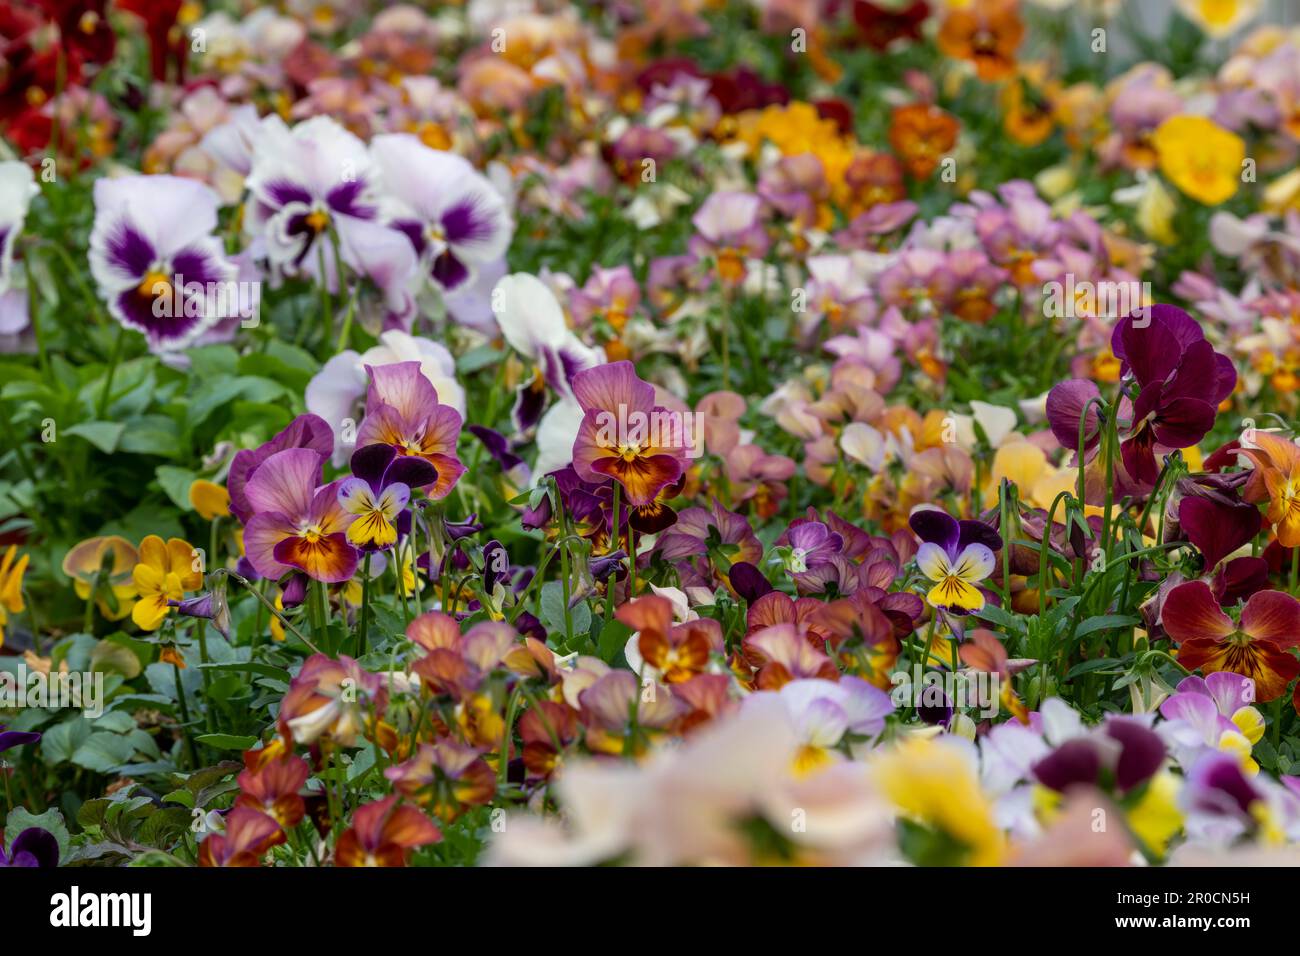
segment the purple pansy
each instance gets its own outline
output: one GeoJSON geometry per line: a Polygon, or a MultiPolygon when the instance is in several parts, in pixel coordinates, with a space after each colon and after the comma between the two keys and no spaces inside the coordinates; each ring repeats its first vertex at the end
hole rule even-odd
{"type": "Polygon", "coordinates": [[[7,852],[0,842],[0,867],[51,868],[58,866],[60,853],[57,840],[50,832],[38,827],[30,827],[19,833],[14,839],[7,852]]]}
{"type": "Polygon", "coordinates": [[[351,457],[352,478],[341,481],[337,489],[338,503],[353,519],[346,532],[349,543],[363,551],[383,550],[393,546],[400,535],[410,532],[410,513],[405,509],[410,500],[412,489],[432,485],[437,479],[437,470],[428,460],[417,456],[398,456],[392,445],[374,444],[359,448],[351,457]]]}

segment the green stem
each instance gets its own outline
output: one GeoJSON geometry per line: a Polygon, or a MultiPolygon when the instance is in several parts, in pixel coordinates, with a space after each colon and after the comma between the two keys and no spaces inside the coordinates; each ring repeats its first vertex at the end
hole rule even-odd
{"type": "Polygon", "coordinates": [[[102,420],[106,418],[112,394],[112,385],[124,345],[127,332],[126,326],[120,326],[115,340],[104,383],[98,403],[98,418],[102,420]]]}
{"type": "Polygon", "coordinates": [[[370,589],[370,575],[371,553],[367,552],[363,560],[362,571],[362,604],[360,616],[357,652],[358,659],[366,653],[368,636],[370,589]]]}

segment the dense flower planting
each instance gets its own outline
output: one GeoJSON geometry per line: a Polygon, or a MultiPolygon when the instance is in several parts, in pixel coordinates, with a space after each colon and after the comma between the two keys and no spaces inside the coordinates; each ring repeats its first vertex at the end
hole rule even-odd
{"type": "Polygon", "coordinates": [[[403,866],[494,864],[1128,864],[1283,859],[1300,839],[1300,30],[1270,24],[1255,1],[1123,3],[1112,0],[468,0],[464,3],[0,0],[0,865],[403,866]]]}

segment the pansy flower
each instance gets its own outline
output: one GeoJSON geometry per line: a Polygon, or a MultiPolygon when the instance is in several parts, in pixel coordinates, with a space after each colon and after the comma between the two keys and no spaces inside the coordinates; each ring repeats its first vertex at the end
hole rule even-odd
{"type": "Polygon", "coordinates": [[[60,852],[57,840],[50,832],[40,827],[30,827],[21,831],[13,840],[6,852],[0,832],[0,868],[13,867],[36,868],[52,868],[58,865],[60,852]]]}
{"type": "Polygon", "coordinates": [[[324,457],[311,448],[291,448],[272,455],[258,467],[244,489],[245,498],[255,513],[246,524],[244,536],[246,555],[257,573],[272,580],[278,580],[296,568],[315,580],[338,584],[351,578],[359,561],[357,551],[347,540],[346,531],[353,518],[339,503],[338,482],[320,485],[324,457]]]}
{"type": "Polygon", "coordinates": [[[699,618],[674,625],[672,604],[667,598],[652,594],[637,599],[621,606],[616,613],[616,618],[635,632],[640,657],[662,675],[664,682],[672,684],[687,680],[704,670],[712,654],[721,654],[724,648],[722,632],[718,622],[708,618],[699,618]]]}
{"type": "Polygon", "coordinates": [[[492,262],[505,254],[513,232],[513,223],[500,194],[466,159],[453,153],[431,149],[411,134],[378,135],[371,143],[371,154],[389,192],[402,208],[391,220],[391,225],[407,237],[434,285],[449,292],[469,284],[477,265],[492,262]]]}
{"type": "Polygon", "coordinates": [[[4,641],[4,629],[8,622],[9,615],[22,613],[25,608],[22,591],[24,574],[30,557],[25,554],[18,558],[16,545],[9,545],[0,561],[0,647],[4,641]]]}
{"type": "Polygon", "coordinates": [[[1250,502],[1268,501],[1267,518],[1282,548],[1294,548],[1300,545],[1300,446],[1288,438],[1260,430],[1252,432],[1249,447],[1240,448],[1240,453],[1249,459],[1255,467],[1249,481],[1243,491],[1243,498],[1250,502]]]}
{"type": "Polygon", "coordinates": [[[245,768],[236,778],[241,791],[234,806],[251,808],[268,815],[287,831],[296,826],[305,816],[305,802],[300,793],[311,771],[307,761],[300,757],[286,753],[276,759],[267,759],[258,751],[250,751],[245,757],[245,768]]]}
{"type": "Polygon", "coordinates": [[[533,366],[518,387],[513,413],[515,423],[522,433],[537,424],[545,407],[548,387],[562,398],[572,397],[571,381],[578,372],[603,363],[603,355],[584,345],[568,327],[562,308],[549,286],[533,275],[518,272],[500,279],[493,290],[496,320],[508,344],[533,366]]]}
{"type": "Polygon", "coordinates": [[[476,749],[445,738],[433,743],[422,743],[413,757],[401,764],[386,769],[384,773],[397,793],[428,808],[444,823],[451,823],[469,808],[489,803],[496,791],[496,780],[491,768],[476,749]]]}
{"type": "Polygon", "coordinates": [[[353,658],[342,655],[336,660],[316,653],[304,662],[281,705],[279,716],[279,731],[284,740],[309,745],[324,736],[343,747],[354,746],[366,725],[370,712],[382,714],[387,705],[387,693],[379,676],[363,670],[353,658]]]}
{"type": "Polygon", "coordinates": [[[286,836],[276,820],[262,812],[245,806],[236,806],[224,817],[225,832],[209,834],[199,846],[198,863],[199,867],[257,867],[270,848],[285,842],[286,836]]]}
{"type": "Polygon", "coordinates": [[[351,268],[362,266],[357,251],[389,231],[378,224],[378,172],[363,142],[328,116],[315,116],[290,129],[275,114],[262,120],[255,138],[252,167],[246,182],[252,197],[246,208],[245,229],[255,237],[262,237],[270,263],[288,274],[304,273],[322,280],[330,288],[336,288],[337,270],[330,230],[338,236],[340,250],[351,268]]]}
{"type": "Polygon", "coordinates": [[[690,251],[700,258],[714,258],[719,276],[726,285],[738,285],[745,277],[749,260],[762,258],[767,252],[769,239],[761,218],[763,202],[756,194],[741,192],[715,192],[708,197],[691,220],[697,231],[690,244],[690,251]]]}
{"type": "Polygon", "coordinates": [[[638,378],[631,362],[621,361],[581,371],[573,379],[574,394],[584,414],[573,448],[573,463],[579,477],[595,483],[611,477],[623,486],[626,501],[633,506],[649,505],[661,489],[679,480],[685,467],[682,427],[671,424],[678,416],[656,404],[654,387],[638,378]]]}
{"type": "Polygon", "coordinates": [[[1237,623],[1221,609],[1209,586],[1204,581],[1193,581],[1178,586],[1169,593],[1162,610],[1162,624],[1172,640],[1179,645],[1177,656],[1180,664],[1189,670],[1200,669],[1208,675],[1218,671],[1228,671],[1254,680],[1258,701],[1267,702],[1280,697],[1300,671],[1300,662],[1289,650],[1300,645],[1300,602],[1282,591],[1258,591],[1248,599],[1237,623]]]}
{"type": "Polygon", "coordinates": [[[115,178],[99,178],[94,183],[95,218],[90,237],[89,264],[93,275],[113,317],[127,327],[143,333],[153,351],[175,351],[186,347],[222,318],[222,302],[230,299],[220,291],[237,278],[238,270],[214,232],[218,224],[218,195],[205,185],[192,179],[169,176],[132,175],[115,178]]]}
{"type": "Polygon", "coordinates": [[[1156,305],[1120,321],[1112,335],[1111,350],[1122,363],[1123,374],[1131,374],[1140,390],[1133,403],[1131,428],[1120,449],[1127,472],[1138,482],[1153,483],[1158,475],[1154,453],[1156,444],[1169,448],[1185,448],[1197,444],[1213,426],[1219,403],[1232,393],[1237,377],[1230,358],[1214,351],[1195,320],[1181,310],[1170,306],[1156,305]]]}
{"type": "Polygon", "coordinates": [[[78,543],[65,556],[61,566],[63,571],[73,582],[74,590],[80,600],[89,600],[93,592],[98,611],[107,620],[118,620],[130,614],[137,591],[132,572],[141,558],[135,546],[121,536],[97,536],[78,543]]]}
{"type": "Polygon", "coordinates": [[[983,608],[986,599],[977,585],[989,576],[995,568],[994,552],[1002,547],[1002,539],[991,527],[979,521],[956,519],[936,508],[921,508],[912,514],[909,524],[922,542],[916,557],[918,568],[934,585],[927,595],[927,601],[934,607],[958,614],[972,613],[983,608]]]}
{"type": "Polygon", "coordinates": [[[246,485],[259,467],[275,453],[293,448],[309,448],[323,457],[329,456],[334,446],[330,425],[316,414],[298,415],[292,422],[271,439],[255,449],[244,449],[237,452],[233,458],[227,474],[227,484],[230,511],[245,525],[255,512],[245,493],[246,485]]]}
{"type": "Polygon", "coordinates": [[[1155,728],[1166,741],[1181,765],[1188,769],[1207,748],[1220,750],[1238,755],[1245,769],[1252,773],[1258,772],[1258,766],[1251,756],[1252,747],[1262,738],[1265,728],[1262,715],[1254,705],[1254,687],[1250,678],[1224,671],[1216,671],[1203,678],[1193,675],[1180,682],[1176,692],[1161,702],[1160,713],[1166,719],[1155,728]]]}
{"type": "Polygon", "coordinates": [[[1005,79],[1014,73],[1016,53],[1026,30],[1017,10],[1017,0],[973,0],[967,4],[951,7],[940,27],[937,41],[940,50],[946,55],[972,62],[980,79],[990,81],[1005,79]]]}
{"type": "Polygon", "coordinates": [[[148,535],[141,543],[139,552],[140,560],[133,570],[133,580],[139,597],[132,609],[132,620],[143,630],[156,631],[173,608],[168,602],[181,600],[185,593],[198,590],[203,584],[202,570],[195,568],[197,551],[190,543],[178,538],[172,538],[164,542],[160,536],[148,535]]]}
{"type": "Polygon", "coordinates": [[[411,456],[398,456],[392,445],[370,445],[359,449],[352,455],[351,466],[354,477],[342,481],[338,486],[338,501],[343,510],[354,517],[346,532],[348,542],[364,551],[383,550],[395,544],[398,537],[398,516],[403,513],[410,499],[412,488],[432,485],[437,479],[436,468],[425,459],[411,456]]]}
{"type": "Polygon", "coordinates": [[[351,825],[339,838],[335,851],[335,865],[345,867],[404,867],[410,850],[439,841],[442,833],[433,822],[416,808],[408,805],[398,805],[399,796],[393,795],[383,799],[362,805],[355,811],[351,825]]]}
{"type": "Polygon", "coordinates": [[[457,456],[457,446],[463,419],[454,408],[439,403],[437,390],[422,373],[420,362],[401,362],[377,367],[366,366],[372,382],[367,393],[365,416],[357,435],[357,448],[375,444],[390,445],[399,456],[416,456],[425,459],[436,470],[436,479],[424,490],[431,499],[438,500],[447,496],[465,470],[457,456]]]}

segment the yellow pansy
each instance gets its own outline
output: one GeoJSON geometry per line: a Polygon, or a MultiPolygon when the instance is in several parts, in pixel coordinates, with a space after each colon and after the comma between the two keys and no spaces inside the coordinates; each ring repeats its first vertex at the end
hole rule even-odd
{"type": "Polygon", "coordinates": [[[979,866],[997,865],[1005,857],[1006,837],[995,821],[991,804],[980,789],[976,773],[969,760],[954,747],[926,738],[912,737],[876,757],[873,762],[875,779],[885,797],[906,817],[941,832],[966,848],[964,864],[979,866]]]}
{"type": "Polygon", "coordinates": [[[1157,153],[1161,171],[1181,192],[1206,205],[1218,205],[1235,195],[1240,185],[1245,155],[1245,143],[1240,137],[1204,117],[1184,114],[1167,118],[1155,131],[1151,139],[1157,153]]]}
{"type": "Polygon", "coordinates": [[[224,486],[199,478],[191,484],[189,491],[190,503],[204,520],[209,521],[230,515],[230,495],[224,486]]]}
{"type": "Polygon", "coordinates": [[[1170,841],[1183,827],[1183,817],[1177,805],[1179,786],[1178,778],[1168,771],[1162,771],[1152,778],[1138,803],[1128,813],[1128,823],[1135,835],[1154,853],[1163,856],[1170,841]]]}
{"type": "Polygon", "coordinates": [[[202,570],[196,566],[196,551],[188,542],[174,537],[165,542],[158,535],[149,535],[140,544],[140,562],[135,565],[132,575],[139,597],[132,610],[132,620],[143,630],[152,631],[157,629],[171,610],[167,601],[183,599],[185,593],[197,590],[202,586],[202,570]]]}
{"type": "Polygon", "coordinates": [[[137,590],[131,574],[140,557],[136,547],[124,538],[115,535],[94,537],[80,542],[66,554],[62,563],[62,571],[73,580],[75,593],[83,601],[89,599],[102,571],[106,573],[104,585],[95,592],[96,605],[103,618],[112,621],[119,620],[131,613],[137,590]]]}
{"type": "Polygon", "coordinates": [[[1209,36],[1216,39],[1228,36],[1255,17],[1261,9],[1261,0],[1177,0],[1177,9],[1209,36]]]}
{"type": "Polygon", "coordinates": [[[10,613],[19,615],[24,609],[22,590],[23,578],[29,559],[28,555],[17,556],[17,545],[10,545],[0,562],[0,647],[4,642],[4,631],[10,613]]]}

